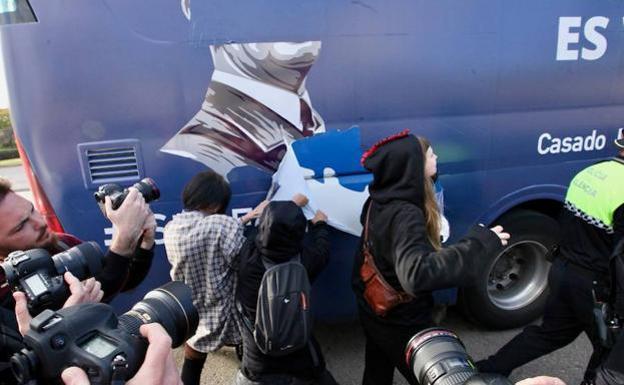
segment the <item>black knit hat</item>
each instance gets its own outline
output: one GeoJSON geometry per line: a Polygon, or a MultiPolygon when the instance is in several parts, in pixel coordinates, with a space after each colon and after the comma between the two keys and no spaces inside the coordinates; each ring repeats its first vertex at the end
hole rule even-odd
{"type": "Polygon", "coordinates": [[[624,137],[623,137],[616,139],[614,142],[617,147],[621,149],[624,149],[624,137]]]}

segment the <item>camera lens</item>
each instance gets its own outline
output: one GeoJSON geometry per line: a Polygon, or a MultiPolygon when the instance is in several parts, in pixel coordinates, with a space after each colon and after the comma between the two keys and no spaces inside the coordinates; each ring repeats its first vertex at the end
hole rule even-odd
{"type": "Polygon", "coordinates": [[[96,242],[84,242],[52,257],[53,261],[58,273],[62,274],[66,271],[70,272],[80,280],[83,280],[97,275],[102,269],[104,253],[96,242]]]}
{"type": "Polygon", "coordinates": [[[139,182],[132,185],[141,193],[144,198],[146,203],[148,203],[159,198],[160,196],[160,192],[154,180],[150,178],[144,178],[139,182]]]}
{"type": "Polygon", "coordinates": [[[191,336],[195,333],[198,325],[199,319],[198,313],[192,302],[192,294],[190,288],[183,283],[178,281],[173,281],[147,293],[142,301],[138,302],[131,310],[119,317],[119,327],[124,329],[131,334],[138,334],[140,325],[153,322],[160,323],[172,339],[172,347],[178,347],[191,336]]]}
{"type": "Polygon", "coordinates": [[[421,385],[448,385],[463,384],[477,372],[460,339],[450,330],[439,328],[430,328],[417,333],[409,342],[405,351],[405,356],[408,367],[410,367],[421,385]]]}

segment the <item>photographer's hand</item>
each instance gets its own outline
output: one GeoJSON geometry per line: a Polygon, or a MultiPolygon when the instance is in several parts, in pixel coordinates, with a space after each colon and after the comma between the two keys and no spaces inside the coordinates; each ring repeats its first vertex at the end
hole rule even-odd
{"type": "MultiPolygon", "coordinates": [[[[143,364],[135,376],[126,383],[126,385],[142,385],[146,384],[155,385],[181,385],[182,383],[180,376],[174,362],[171,347],[171,339],[159,324],[153,323],[154,324],[142,325],[140,331],[142,335],[148,339],[149,344],[143,364]]],[[[63,371],[61,376],[65,385],[90,385],[90,382],[86,374],[82,369],[75,367],[70,367],[63,371]]]]}
{"type": "Polygon", "coordinates": [[[157,226],[156,220],[154,215],[151,210],[143,226],[142,240],[140,246],[142,249],[149,250],[153,247],[155,240],[155,234],[157,226]]]}
{"type": "Polygon", "coordinates": [[[113,236],[110,250],[115,253],[123,256],[130,257],[134,253],[139,238],[143,232],[146,221],[151,212],[142,195],[134,188],[130,188],[128,194],[121,205],[117,210],[112,210],[112,203],[108,195],[105,199],[106,216],[110,219],[113,224],[115,230],[113,236]]]}
{"type": "Polygon", "coordinates": [[[525,379],[516,383],[515,385],[567,385],[561,379],[553,377],[544,376],[536,377],[525,379]]]}
{"type": "MultiPolygon", "coordinates": [[[[64,308],[83,303],[95,303],[100,301],[104,294],[98,281],[93,278],[80,282],[71,272],[65,272],[64,278],[69,288],[71,294],[63,306],[64,308]]],[[[15,312],[20,334],[25,335],[28,331],[30,326],[30,322],[32,318],[28,310],[26,297],[24,293],[17,291],[13,295],[15,302],[15,312]]]]}

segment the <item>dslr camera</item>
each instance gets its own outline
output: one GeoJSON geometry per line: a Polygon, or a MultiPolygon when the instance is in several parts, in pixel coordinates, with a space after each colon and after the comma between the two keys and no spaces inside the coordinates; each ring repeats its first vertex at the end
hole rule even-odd
{"type": "Polygon", "coordinates": [[[438,328],[430,328],[417,333],[409,342],[405,351],[405,358],[408,366],[412,369],[414,374],[421,385],[457,385],[461,384],[472,385],[514,385],[511,381],[503,376],[495,374],[479,374],[471,358],[467,353],[463,344],[457,335],[448,329],[438,328]]]}
{"type": "Polygon", "coordinates": [[[172,347],[177,347],[195,333],[199,319],[197,311],[192,302],[190,288],[181,282],[173,281],[151,291],[129,311],[118,317],[114,313],[113,308],[106,304],[83,304],[62,309],[58,311],[45,310],[31,321],[29,330],[24,337],[25,348],[11,358],[12,369],[19,384],[44,384],[57,383],[63,370],[69,366],[78,366],[85,370],[92,385],[121,384],[134,376],[142,364],[148,347],[148,341],[140,335],[139,328],[142,324],[156,322],[162,325],[172,339],[172,347]]]}
{"type": "MultiPolygon", "coordinates": [[[[130,191],[115,183],[108,183],[100,186],[94,194],[95,199],[104,215],[105,213],[105,197],[110,196],[112,207],[115,210],[119,208],[130,191]]],[[[160,192],[153,179],[149,178],[145,178],[131,186],[140,192],[147,203],[157,199],[160,197],[160,192]]]]}
{"type": "Polygon", "coordinates": [[[5,274],[7,283],[13,291],[20,290],[26,294],[29,310],[32,315],[38,314],[45,309],[60,309],[70,294],[69,289],[64,280],[63,274],[68,271],[81,280],[93,277],[101,271],[103,263],[103,252],[96,242],[86,242],[52,256],[44,249],[33,249],[25,251],[13,251],[0,266],[5,274]]]}

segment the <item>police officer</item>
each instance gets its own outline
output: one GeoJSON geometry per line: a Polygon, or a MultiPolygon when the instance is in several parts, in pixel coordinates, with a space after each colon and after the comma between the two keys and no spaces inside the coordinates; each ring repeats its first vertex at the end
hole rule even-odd
{"type": "Polygon", "coordinates": [[[476,364],[481,372],[498,373],[507,376],[515,368],[567,345],[576,339],[580,333],[585,332],[595,348],[586,369],[583,384],[594,384],[596,369],[606,354],[597,339],[593,316],[593,295],[594,283],[605,288],[609,283],[609,258],[614,251],[614,247],[624,236],[624,137],[614,141],[619,150],[618,157],[589,166],[577,174],[571,182],[566,195],[565,208],[561,217],[562,238],[549,274],[550,291],[541,325],[528,326],[495,354],[476,364]]]}

